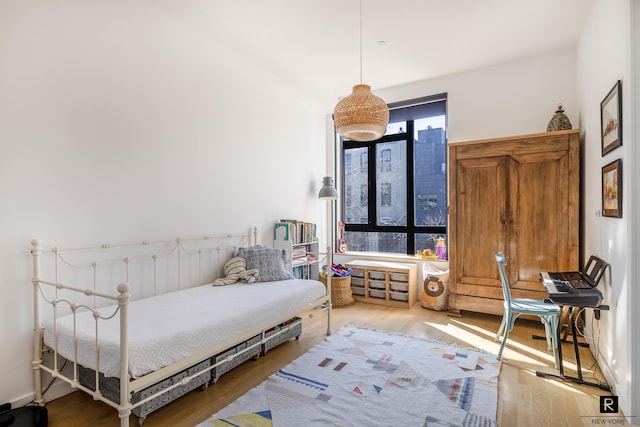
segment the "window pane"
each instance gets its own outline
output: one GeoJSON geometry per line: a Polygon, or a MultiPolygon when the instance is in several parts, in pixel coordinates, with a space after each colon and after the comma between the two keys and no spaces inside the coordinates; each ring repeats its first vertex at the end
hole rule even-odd
{"type": "Polygon", "coordinates": [[[407,202],[406,191],[406,146],[405,141],[394,141],[392,142],[382,143],[376,144],[376,162],[377,166],[376,173],[377,182],[376,186],[377,208],[377,225],[385,225],[406,226],[406,206],[407,202]]]}
{"type": "Polygon", "coordinates": [[[344,149],[344,160],[345,190],[344,199],[345,212],[344,214],[346,223],[355,224],[368,224],[368,148],[362,147],[363,148],[344,149]]]}
{"type": "Polygon", "coordinates": [[[429,250],[431,255],[440,255],[439,258],[443,259],[447,259],[446,244],[446,235],[444,234],[416,233],[415,237],[416,239],[416,253],[423,253],[427,249],[429,250]],[[438,243],[443,249],[438,250],[438,243]]]}
{"type": "Polygon", "coordinates": [[[389,123],[388,124],[386,128],[385,135],[392,135],[405,133],[407,129],[407,125],[406,121],[399,121],[401,122],[389,123]]]}
{"type": "Polygon", "coordinates": [[[393,233],[371,232],[358,232],[348,231],[344,233],[344,237],[350,251],[383,252],[405,254],[407,253],[407,237],[406,233],[393,233]]]}
{"type": "Polygon", "coordinates": [[[431,118],[416,120],[415,125],[414,160],[414,176],[415,226],[445,226],[447,221],[446,208],[446,140],[444,125],[445,116],[437,116],[431,118]]]}

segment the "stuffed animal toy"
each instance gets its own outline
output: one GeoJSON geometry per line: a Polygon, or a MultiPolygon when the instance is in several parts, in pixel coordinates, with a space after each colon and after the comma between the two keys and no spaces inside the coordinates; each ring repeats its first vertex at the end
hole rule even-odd
{"type": "Polygon", "coordinates": [[[258,270],[254,269],[247,270],[247,266],[246,259],[242,257],[233,257],[225,264],[224,268],[225,278],[216,279],[213,284],[215,286],[221,286],[233,284],[240,280],[245,283],[252,283],[256,281],[258,270]]]}

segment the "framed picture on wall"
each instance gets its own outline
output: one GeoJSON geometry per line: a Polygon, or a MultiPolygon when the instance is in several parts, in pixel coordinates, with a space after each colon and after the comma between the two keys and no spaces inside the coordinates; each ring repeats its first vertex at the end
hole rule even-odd
{"type": "Polygon", "coordinates": [[[618,159],[608,164],[602,168],[602,210],[603,216],[621,218],[622,216],[622,160],[618,159]]]}
{"type": "Polygon", "coordinates": [[[601,103],[601,130],[602,152],[602,157],[616,148],[622,145],[622,101],[621,82],[619,79],[612,89],[601,103]]]}

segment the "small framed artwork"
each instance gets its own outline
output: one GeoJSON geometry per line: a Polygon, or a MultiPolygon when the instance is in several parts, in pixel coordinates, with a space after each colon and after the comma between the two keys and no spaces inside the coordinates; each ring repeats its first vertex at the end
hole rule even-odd
{"type": "Polygon", "coordinates": [[[608,164],[602,168],[602,210],[603,216],[621,218],[622,216],[622,160],[618,159],[608,164]]]}
{"type": "Polygon", "coordinates": [[[616,148],[622,145],[622,95],[621,82],[619,79],[612,89],[601,103],[601,130],[602,152],[602,157],[616,148]]]}

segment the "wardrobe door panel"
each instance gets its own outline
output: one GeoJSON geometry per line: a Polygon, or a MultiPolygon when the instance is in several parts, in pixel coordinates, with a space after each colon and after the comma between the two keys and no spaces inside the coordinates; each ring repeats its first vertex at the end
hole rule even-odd
{"type": "Polygon", "coordinates": [[[504,252],[508,241],[507,228],[506,170],[507,158],[503,156],[489,158],[462,160],[458,163],[457,173],[458,197],[456,226],[457,230],[457,254],[456,258],[458,281],[466,283],[493,286],[501,286],[495,262],[495,253],[500,251],[504,252]]]}
{"type": "Polygon", "coordinates": [[[523,289],[540,290],[539,275],[541,271],[558,271],[560,264],[558,260],[566,256],[568,219],[567,208],[568,186],[567,179],[568,153],[558,151],[543,154],[523,155],[515,155],[510,160],[510,217],[511,237],[509,255],[511,282],[514,288],[523,289]]]}

